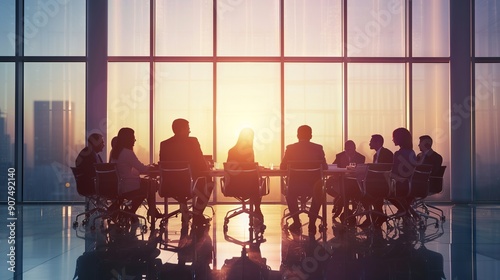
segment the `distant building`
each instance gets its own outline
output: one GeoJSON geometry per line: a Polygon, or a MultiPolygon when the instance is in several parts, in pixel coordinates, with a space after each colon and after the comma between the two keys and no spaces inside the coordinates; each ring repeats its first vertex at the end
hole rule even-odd
{"type": "Polygon", "coordinates": [[[74,146],[74,124],[73,103],[68,101],[34,101],[34,162],[35,166],[49,164],[56,162],[63,164],[67,163],[69,159],[68,157],[67,148],[74,146]]]}

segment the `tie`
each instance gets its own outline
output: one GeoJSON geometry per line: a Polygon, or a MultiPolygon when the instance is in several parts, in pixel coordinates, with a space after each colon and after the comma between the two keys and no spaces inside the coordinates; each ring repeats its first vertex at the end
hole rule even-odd
{"type": "Polygon", "coordinates": [[[103,163],[102,159],[99,154],[95,154],[97,155],[97,162],[99,163],[103,163]]]}
{"type": "Polygon", "coordinates": [[[378,152],[374,154],[373,159],[373,163],[378,163],[378,152]]]}

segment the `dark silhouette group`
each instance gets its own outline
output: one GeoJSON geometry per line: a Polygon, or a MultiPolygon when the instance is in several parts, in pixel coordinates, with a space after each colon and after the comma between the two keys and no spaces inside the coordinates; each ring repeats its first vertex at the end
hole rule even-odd
{"type": "MultiPolygon", "coordinates": [[[[121,179],[120,190],[123,196],[131,200],[131,207],[127,210],[135,213],[143,201],[147,200],[149,216],[161,218],[163,214],[158,211],[155,199],[158,186],[139,176],[149,172],[154,166],[141,163],[132,149],[136,140],[133,129],[125,127],[119,130],[118,135],[113,138],[109,161],[116,164],[117,173],[121,179]]],[[[190,132],[189,122],[184,119],[175,119],[172,124],[173,136],[160,143],[159,161],[179,161],[188,162],[194,178],[205,178],[195,186],[196,192],[193,208],[193,225],[205,225],[210,221],[202,215],[214,188],[213,178],[209,174],[209,168],[197,138],[189,136],[190,132]]],[[[379,134],[372,134],[368,147],[374,151],[372,163],[392,164],[391,177],[396,183],[409,179],[416,165],[425,164],[433,166],[433,173],[437,172],[443,161],[443,157],[432,149],[432,138],[427,135],[420,136],[418,145],[420,152],[417,156],[414,152],[411,133],[406,128],[398,128],[393,131],[392,140],[399,149],[393,153],[384,146],[384,137],[379,134]]],[[[302,161],[319,161],[323,169],[328,169],[323,146],[312,142],[312,127],[302,124],[297,131],[298,142],[287,145],[279,169],[286,170],[291,162],[302,161]]],[[[346,201],[359,200],[365,208],[372,207],[375,213],[381,213],[384,202],[382,198],[364,202],[355,180],[345,180],[345,190],[340,190],[339,181],[346,179],[331,175],[326,182],[326,192],[334,197],[333,219],[342,214],[349,215],[346,201]]],[[[88,145],[81,151],[76,160],[76,167],[85,172],[87,193],[93,192],[94,164],[104,162],[99,154],[103,150],[104,144],[103,136],[99,134],[91,134],[88,139],[88,145]]],[[[245,128],[241,132],[235,145],[228,150],[227,162],[246,163],[256,162],[253,148],[254,134],[253,129],[245,128]]],[[[341,168],[351,167],[360,164],[365,164],[365,156],[356,151],[356,144],[351,139],[345,142],[344,151],[336,154],[333,164],[341,168]]],[[[314,189],[309,214],[309,235],[316,233],[316,222],[323,198],[320,185],[302,187],[314,189]]],[[[388,200],[402,213],[407,213],[413,198],[402,199],[394,198],[388,200]]],[[[249,201],[254,207],[254,217],[263,223],[264,216],[261,210],[261,196],[253,196],[249,201]]],[[[288,192],[286,200],[290,214],[298,210],[298,196],[288,192]]],[[[385,222],[385,217],[374,215],[359,226],[367,226],[373,223],[378,226],[385,222]]],[[[294,215],[292,224],[288,227],[290,231],[298,231],[302,226],[298,215],[294,215]]],[[[179,204],[186,206],[186,199],[178,199],[179,204]]]]}

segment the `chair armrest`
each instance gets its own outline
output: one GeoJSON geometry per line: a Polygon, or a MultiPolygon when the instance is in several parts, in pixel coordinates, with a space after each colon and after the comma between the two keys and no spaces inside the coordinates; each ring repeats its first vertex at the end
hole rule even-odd
{"type": "Polygon", "coordinates": [[[267,177],[261,177],[260,180],[259,188],[259,192],[262,196],[267,195],[270,193],[270,180],[269,176],[265,176],[267,177]]]}
{"type": "Polygon", "coordinates": [[[287,176],[282,176],[281,179],[281,191],[282,195],[287,196],[288,190],[288,183],[287,176]]]}
{"type": "Polygon", "coordinates": [[[226,191],[224,190],[226,189],[225,178],[223,177],[221,178],[220,179],[221,191],[225,196],[226,191]]]}

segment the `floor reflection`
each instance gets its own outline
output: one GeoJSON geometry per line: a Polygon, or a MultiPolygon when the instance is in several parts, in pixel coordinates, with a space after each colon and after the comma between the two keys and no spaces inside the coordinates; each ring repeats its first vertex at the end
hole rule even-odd
{"type": "MultiPolygon", "coordinates": [[[[217,205],[210,225],[194,229],[191,225],[183,227],[179,217],[170,219],[167,227],[168,243],[159,231],[141,233],[141,227],[125,229],[109,225],[102,228],[98,222],[94,231],[89,230],[89,225],[73,229],[74,216],[83,211],[83,206],[57,205],[22,205],[18,217],[19,221],[16,230],[16,279],[73,279],[76,270],[77,279],[321,279],[500,279],[500,255],[500,206],[439,205],[446,217],[446,221],[439,226],[404,228],[402,224],[385,225],[380,230],[340,227],[330,222],[325,243],[318,235],[311,239],[306,233],[292,233],[281,230],[282,205],[262,205],[267,228],[259,238],[253,238],[248,228],[248,218],[245,214],[230,221],[227,233],[223,229],[224,215],[235,205],[217,205]]],[[[0,279],[14,279],[13,274],[4,268],[0,273],[0,279]]],[[[6,242],[1,242],[2,255],[7,256],[6,242]]],[[[2,212],[0,218],[6,220],[6,214],[2,212]]]]}

